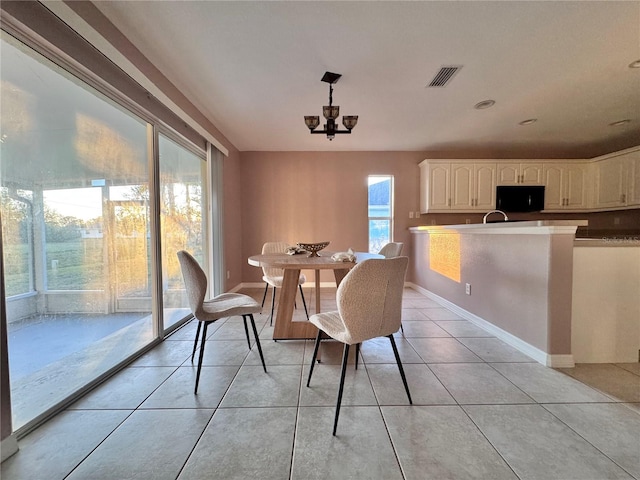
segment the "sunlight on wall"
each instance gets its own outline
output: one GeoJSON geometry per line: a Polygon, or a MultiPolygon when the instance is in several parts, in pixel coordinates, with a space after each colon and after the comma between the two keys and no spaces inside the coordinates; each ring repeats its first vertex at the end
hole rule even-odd
{"type": "Polygon", "coordinates": [[[460,281],[460,235],[456,233],[431,233],[429,250],[430,256],[430,269],[459,283],[460,281]]]}

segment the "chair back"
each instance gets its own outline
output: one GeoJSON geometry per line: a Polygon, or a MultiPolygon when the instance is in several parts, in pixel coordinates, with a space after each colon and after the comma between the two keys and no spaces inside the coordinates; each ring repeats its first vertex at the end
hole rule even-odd
{"type": "MultiPolygon", "coordinates": [[[[287,249],[290,245],[285,242],[265,242],[262,248],[262,254],[277,253],[286,253],[287,249]]],[[[268,267],[262,267],[263,273],[264,276],[273,278],[274,277],[282,277],[284,273],[283,269],[268,267]]]]}
{"type": "Polygon", "coordinates": [[[189,304],[191,311],[197,319],[202,312],[202,307],[206,295],[207,285],[207,280],[206,275],[194,257],[186,251],[182,250],[177,253],[180,264],[189,304]]]}
{"type": "Polygon", "coordinates": [[[403,242],[390,242],[383,246],[379,253],[379,254],[384,256],[386,258],[392,258],[400,256],[403,248],[403,242]]]}
{"type": "Polygon", "coordinates": [[[404,282],[408,264],[408,257],[396,257],[388,259],[370,259],[357,264],[343,279],[337,291],[337,299],[338,309],[348,334],[348,341],[344,343],[354,344],[373,338],[390,335],[398,331],[401,325],[402,301],[404,282]]]}

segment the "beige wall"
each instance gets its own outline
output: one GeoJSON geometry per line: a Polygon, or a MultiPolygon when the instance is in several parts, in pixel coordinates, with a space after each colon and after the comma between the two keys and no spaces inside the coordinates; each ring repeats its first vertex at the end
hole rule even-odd
{"type": "MultiPolygon", "coordinates": [[[[263,243],[267,241],[306,242],[331,241],[327,250],[340,251],[350,248],[360,251],[368,251],[367,192],[367,175],[394,175],[395,193],[395,214],[394,241],[405,242],[405,252],[409,251],[410,234],[407,227],[418,225],[419,220],[409,219],[409,211],[418,211],[419,185],[419,163],[424,156],[418,152],[241,152],[242,231],[238,241],[242,242],[243,261],[242,282],[261,282],[261,270],[246,263],[247,257],[260,252],[263,243]]],[[[328,273],[321,281],[331,281],[328,273]]]]}

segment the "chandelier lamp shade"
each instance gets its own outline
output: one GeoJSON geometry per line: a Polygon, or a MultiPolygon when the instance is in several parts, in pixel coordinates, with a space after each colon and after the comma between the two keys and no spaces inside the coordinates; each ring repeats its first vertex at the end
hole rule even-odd
{"type": "Polygon", "coordinates": [[[358,115],[343,116],[342,123],[347,130],[340,130],[336,122],[339,115],[339,111],[340,107],[332,104],[333,85],[340,79],[342,75],[330,72],[326,72],[320,81],[329,83],[329,105],[323,106],[323,115],[326,121],[322,130],[316,130],[320,123],[320,116],[305,116],[305,124],[309,129],[311,134],[325,134],[329,140],[333,140],[336,134],[350,134],[352,129],[356,126],[358,119],[358,115]]]}

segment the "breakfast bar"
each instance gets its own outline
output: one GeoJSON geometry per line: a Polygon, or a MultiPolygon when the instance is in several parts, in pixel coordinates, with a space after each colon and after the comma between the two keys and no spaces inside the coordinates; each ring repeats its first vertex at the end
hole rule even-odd
{"type": "Polygon", "coordinates": [[[574,366],[571,344],[573,252],[576,229],[588,225],[586,220],[540,220],[532,221],[410,227],[413,238],[411,256],[415,259],[413,277],[417,288],[438,301],[545,365],[557,367],[574,366]]]}

